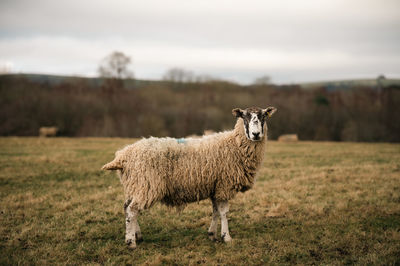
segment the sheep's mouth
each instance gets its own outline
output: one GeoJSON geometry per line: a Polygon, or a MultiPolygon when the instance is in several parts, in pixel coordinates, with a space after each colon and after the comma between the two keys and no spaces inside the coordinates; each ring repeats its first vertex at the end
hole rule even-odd
{"type": "Polygon", "coordinates": [[[262,137],[258,136],[254,136],[250,137],[246,134],[247,139],[249,139],[251,141],[257,142],[262,140],[263,136],[262,137]]]}

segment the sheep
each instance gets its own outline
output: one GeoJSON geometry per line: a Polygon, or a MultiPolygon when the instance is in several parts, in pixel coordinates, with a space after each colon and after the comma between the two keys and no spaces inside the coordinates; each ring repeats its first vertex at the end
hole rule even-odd
{"type": "Polygon", "coordinates": [[[296,134],[283,134],[285,135],[281,135],[278,137],[278,141],[281,142],[297,142],[298,140],[298,135],[296,134]]]}
{"type": "Polygon", "coordinates": [[[42,137],[55,137],[57,135],[58,129],[57,127],[40,127],[39,132],[39,136],[42,137]]]}
{"type": "Polygon", "coordinates": [[[136,241],[142,241],[142,236],[137,219],[139,212],[149,208],[158,201],[166,205],[184,208],[187,203],[196,202],[206,199],[211,199],[213,212],[208,234],[211,240],[217,240],[217,233],[218,215],[221,220],[221,237],[224,242],[230,242],[232,239],[229,233],[227,215],[229,208],[228,202],[239,192],[245,192],[253,186],[256,173],[263,159],[267,137],[267,129],[266,120],[277,110],[274,106],[263,109],[256,107],[252,107],[243,110],[238,108],[233,109],[232,114],[238,119],[233,130],[213,134],[197,139],[190,139],[158,138],[152,137],[138,141],[116,152],[114,160],[104,165],[102,170],[116,170],[124,189],[125,199],[124,208],[126,219],[126,228],[125,241],[129,248],[136,249],[136,241]]]}

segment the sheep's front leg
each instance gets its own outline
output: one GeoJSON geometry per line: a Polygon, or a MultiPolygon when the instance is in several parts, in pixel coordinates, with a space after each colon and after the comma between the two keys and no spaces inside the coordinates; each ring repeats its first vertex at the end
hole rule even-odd
{"type": "Polygon", "coordinates": [[[215,241],[217,238],[217,234],[218,216],[218,212],[217,205],[215,200],[212,200],[212,206],[213,210],[212,219],[210,226],[208,230],[208,233],[210,240],[215,241]]]}
{"type": "MultiPolygon", "coordinates": [[[[136,235],[138,222],[137,221],[138,212],[133,206],[132,208],[132,204],[131,200],[127,200],[124,205],[126,220],[126,228],[125,241],[129,248],[134,249],[136,248],[136,235]]],[[[140,228],[137,229],[140,231],[140,228]]]]}
{"type": "Polygon", "coordinates": [[[228,223],[227,218],[226,216],[229,210],[229,206],[228,201],[220,201],[222,202],[217,202],[217,208],[220,215],[221,221],[221,237],[224,242],[230,242],[232,239],[229,233],[228,223]]]}

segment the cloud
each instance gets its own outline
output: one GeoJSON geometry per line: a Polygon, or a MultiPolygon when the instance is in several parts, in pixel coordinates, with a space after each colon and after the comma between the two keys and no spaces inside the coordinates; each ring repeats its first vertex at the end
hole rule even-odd
{"type": "MultiPolygon", "coordinates": [[[[304,81],[298,73],[319,73],[337,71],[339,77],[349,72],[351,68],[358,69],[361,74],[366,65],[376,66],[384,64],[399,67],[400,57],[387,56],[383,58],[371,56],[360,57],[334,50],[328,51],[310,51],[288,52],[284,50],[255,49],[239,48],[234,49],[212,48],[202,48],[167,45],[163,44],[151,45],[144,43],[137,43],[133,40],[112,39],[105,41],[97,41],[64,37],[35,37],[33,38],[20,38],[9,40],[0,40],[0,58],[19,63],[14,65],[14,70],[24,72],[43,72],[57,74],[78,74],[92,76],[96,75],[96,69],[101,59],[110,52],[116,50],[122,51],[133,58],[133,69],[137,77],[155,79],[160,78],[167,69],[177,66],[192,70],[198,73],[208,73],[222,75],[222,77],[246,83],[250,82],[260,75],[267,74],[288,79],[291,76],[304,81]],[[43,66],[38,71],[37,65],[43,66]],[[288,73],[285,77],[282,73],[288,73]]],[[[367,70],[366,74],[376,76],[385,69],[378,69],[367,70]]],[[[275,79],[275,81],[284,82],[284,80],[275,79]]]]}
{"type": "Polygon", "coordinates": [[[210,1],[178,0],[156,1],[70,1],[1,1],[0,6],[0,60],[14,62],[14,69],[24,71],[93,75],[99,61],[110,52],[119,50],[133,57],[135,75],[140,78],[159,78],[167,68],[176,66],[190,69],[199,72],[220,75],[248,83],[258,75],[269,74],[277,82],[287,82],[336,76],[376,75],[382,73],[400,74],[400,21],[398,1],[360,0],[346,1],[342,0],[274,1],[242,1],[228,0],[210,1]]]}

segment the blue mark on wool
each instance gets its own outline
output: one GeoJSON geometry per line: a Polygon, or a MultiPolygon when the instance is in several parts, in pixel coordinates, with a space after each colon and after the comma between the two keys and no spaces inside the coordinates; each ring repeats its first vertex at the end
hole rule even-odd
{"type": "Polygon", "coordinates": [[[178,139],[177,140],[178,144],[185,144],[186,143],[186,139],[182,138],[178,139]]]}

